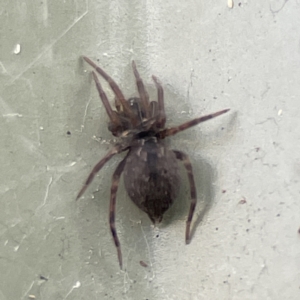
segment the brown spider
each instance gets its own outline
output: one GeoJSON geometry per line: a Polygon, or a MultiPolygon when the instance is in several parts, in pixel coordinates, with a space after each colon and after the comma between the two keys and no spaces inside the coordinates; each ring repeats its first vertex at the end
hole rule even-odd
{"type": "Polygon", "coordinates": [[[191,201],[186,227],[185,238],[187,244],[190,240],[190,227],[197,201],[196,190],[192,168],[189,158],[185,153],[177,150],[170,150],[165,144],[163,139],[184,130],[225,113],[230,109],[225,109],[218,112],[194,119],[176,127],[165,128],[166,118],[164,103],[163,88],[156,77],[152,76],[157,89],[157,101],[149,101],[149,97],[133,60],[132,66],[137,86],[139,97],[131,98],[126,100],[121,90],[112,78],[103,70],[87,57],[83,57],[85,61],[93,67],[109,84],[115,95],[115,104],[116,110],[113,110],[103,89],[94,71],[92,73],[100,97],[109,117],[108,129],[120,140],[94,167],[76,198],[80,198],[101,168],[116,154],[128,150],[126,156],[118,165],[112,176],[109,219],[110,229],[117,249],[119,264],[122,270],[122,255],[120,245],[115,226],[115,218],[116,196],[121,174],[123,172],[126,191],[131,199],[142,211],[146,212],[153,223],[160,223],[164,213],[173,203],[178,193],[180,184],[180,175],[177,160],[182,161],[187,172],[190,187],[191,201]]]}

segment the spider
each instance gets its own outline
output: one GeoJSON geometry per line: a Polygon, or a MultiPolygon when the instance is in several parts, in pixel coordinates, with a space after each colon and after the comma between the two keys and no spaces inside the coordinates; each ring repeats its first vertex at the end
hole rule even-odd
{"type": "Polygon", "coordinates": [[[125,188],[130,198],[140,209],[146,213],[154,224],[161,222],[164,214],[173,203],[179,191],[180,179],[178,160],[182,162],[186,170],[189,182],[191,202],[186,224],[185,237],[186,245],[190,240],[190,227],[197,201],[196,190],[191,162],[184,152],[169,149],[164,143],[164,139],[198,124],[226,113],[230,109],[225,109],[205,116],[199,117],[172,128],[165,128],[166,118],[163,89],[157,77],[152,76],[157,92],[157,101],[151,101],[136,67],[135,61],[131,62],[139,96],[126,100],[121,90],[114,80],[101,68],[86,56],[82,58],[97,71],[109,84],[115,96],[115,111],[111,106],[95,72],[92,73],[98,92],[109,118],[108,128],[111,133],[119,139],[112,149],[96,164],[78,194],[76,199],[81,197],[96,175],[101,169],[114,155],[127,151],[125,158],[119,163],[112,176],[112,181],[110,198],[109,219],[110,229],[117,251],[119,265],[122,270],[122,253],[115,225],[116,196],[121,174],[123,173],[125,188]]]}

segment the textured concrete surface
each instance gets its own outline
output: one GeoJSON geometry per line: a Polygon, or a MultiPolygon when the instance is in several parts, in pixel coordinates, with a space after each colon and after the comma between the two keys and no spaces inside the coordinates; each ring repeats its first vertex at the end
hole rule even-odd
{"type": "MultiPolygon", "coordinates": [[[[0,24],[0,106],[1,110],[0,235],[0,300],[23,299],[213,299],[299,299],[300,265],[300,193],[300,136],[299,132],[300,98],[300,2],[291,0],[253,1],[235,1],[231,10],[225,1],[24,1],[2,1],[0,24]],[[179,198],[159,228],[153,228],[147,217],[134,206],[126,195],[122,184],[118,194],[117,223],[124,259],[124,271],[119,270],[116,253],[108,227],[108,210],[111,175],[122,155],[113,159],[105,166],[81,200],[75,201],[76,194],[92,167],[110,148],[113,141],[106,127],[107,118],[91,78],[90,69],[80,58],[84,54],[97,61],[120,85],[128,97],[134,95],[135,89],[130,63],[135,59],[151,95],[156,95],[151,74],[156,74],[164,85],[169,127],[195,117],[229,107],[230,113],[169,139],[172,147],[187,152],[194,166],[199,199],[192,242],[187,246],[184,242],[185,223],[189,202],[187,180],[182,167],[183,183],[179,198]],[[148,267],[141,267],[140,261],[147,263],[148,267]]],[[[104,86],[111,99],[113,94],[104,86]]]]}

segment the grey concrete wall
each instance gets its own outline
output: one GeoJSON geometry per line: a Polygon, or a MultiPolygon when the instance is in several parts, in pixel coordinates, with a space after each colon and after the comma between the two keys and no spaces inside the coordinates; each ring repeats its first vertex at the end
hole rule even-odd
{"type": "MultiPolygon", "coordinates": [[[[300,184],[300,135],[299,131],[300,99],[300,2],[291,0],[253,1],[235,1],[231,10],[225,1],[24,1],[2,1],[0,24],[0,123],[1,140],[0,155],[1,166],[0,179],[0,300],[23,299],[217,299],[299,299],[300,263],[300,184]],[[75,201],[76,194],[93,166],[114,144],[106,126],[107,119],[90,74],[91,68],[80,59],[83,54],[97,61],[120,85],[128,97],[134,95],[135,89],[130,63],[135,60],[152,98],[156,92],[150,75],[156,74],[164,85],[169,126],[173,126],[198,116],[230,107],[230,113],[170,138],[170,146],[189,153],[195,172],[199,203],[196,213],[192,243],[187,246],[184,242],[185,222],[189,204],[189,192],[185,173],[182,168],[183,182],[179,198],[159,228],[153,228],[146,215],[138,210],[126,195],[122,184],[119,189],[117,208],[117,226],[124,258],[124,270],[120,271],[108,224],[108,212],[111,175],[122,155],[111,160],[99,174],[82,199],[75,201]],[[147,268],[140,266],[140,261],[147,263],[147,268]]],[[[108,96],[113,99],[112,93],[104,83],[108,96]]]]}

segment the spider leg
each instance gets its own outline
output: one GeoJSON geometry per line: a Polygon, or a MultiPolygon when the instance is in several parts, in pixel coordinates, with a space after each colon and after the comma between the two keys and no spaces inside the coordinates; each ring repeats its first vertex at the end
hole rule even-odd
{"type": "Polygon", "coordinates": [[[80,198],[83,194],[89,185],[93,180],[96,174],[99,172],[106,162],[107,162],[116,154],[121,152],[127,149],[122,148],[121,145],[117,145],[109,151],[94,167],[90,174],[89,175],[83,186],[79,192],[76,198],[76,200],[80,198]]]}
{"type": "Polygon", "coordinates": [[[197,201],[197,195],[193,172],[191,163],[187,155],[181,151],[173,150],[175,154],[177,159],[181,160],[183,163],[187,173],[190,186],[191,200],[191,202],[188,216],[186,224],[185,240],[187,245],[190,241],[190,229],[191,223],[195,209],[197,201]]]}
{"type": "Polygon", "coordinates": [[[154,82],[156,86],[158,95],[158,108],[159,114],[157,124],[158,128],[164,128],[166,121],[166,117],[164,105],[164,98],[163,89],[156,76],[152,76],[154,82]]]}
{"type": "Polygon", "coordinates": [[[127,155],[119,164],[113,174],[112,178],[111,193],[110,200],[110,204],[109,221],[111,233],[113,237],[115,245],[117,249],[118,259],[121,270],[122,268],[122,254],[119,240],[118,238],[116,229],[115,224],[115,219],[116,201],[116,197],[119,183],[121,174],[122,174],[124,167],[126,163],[127,155]]]}
{"type": "Polygon", "coordinates": [[[116,111],[113,111],[111,107],[107,97],[104,91],[96,74],[93,70],[92,72],[93,78],[96,84],[97,89],[100,97],[104,106],[109,117],[111,122],[117,125],[121,125],[121,123],[115,112],[116,111]]]}
{"type": "Polygon", "coordinates": [[[134,61],[132,61],[132,66],[135,78],[136,78],[136,83],[140,97],[142,106],[142,111],[145,118],[149,118],[150,114],[149,107],[149,96],[145,88],[142,80],[136,67],[136,65],[134,61]]]}
{"type": "Polygon", "coordinates": [[[83,55],[83,59],[95,69],[109,84],[115,95],[121,103],[124,109],[124,110],[129,117],[133,124],[136,124],[136,119],[130,108],[130,107],[118,85],[116,83],[103,69],[98,66],[91,60],[88,57],[84,56],[83,55]]]}
{"type": "Polygon", "coordinates": [[[121,105],[120,101],[116,96],[115,98],[115,106],[118,112],[122,111],[121,110],[121,105]]]}
{"type": "Polygon", "coordinates": [[[231,109],[224,109],[224,110],[214,113],[204,116],[197,118],[182,124],[176,127],[171,128],[160,131],[156,136],[162,139],[168,136],[174,135],[179,132],[185,130],[202,122],[209,120],[225,113],[229,111],[231,109]]]}
{"type": "Polygon", "coordinates": [[[151,117],[155,117],[157,115],[158,109],[158,103],[155,101],[151,101],[150,104],[151,117]]]}

